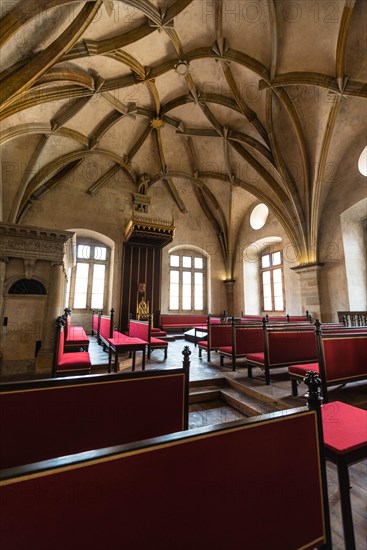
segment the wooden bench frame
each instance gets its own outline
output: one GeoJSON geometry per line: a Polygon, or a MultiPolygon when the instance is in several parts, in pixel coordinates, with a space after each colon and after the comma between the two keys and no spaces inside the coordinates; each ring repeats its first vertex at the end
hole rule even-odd
{"type": "Polygon", "coordinates": [[[63,317],[65,323],[64,328],[65,332],[65,336],[64,351],[69,352],[88,351],[89,347],[89,339],[83,327],[76,325],[72,325],[71,320],[71,309],[65,307],[63,317]],[[77,333],[78,338],[74,338],[75,334],[69,334],[71,333],[77,333]]]}
{"type": "Polygon", "coordinates": [[[208,315],[193,315],[177,314],[165,313],[159,315],[159,325],[161,329],[167,332],[177,330],[185,331],[198,326],[205,325],[207,320],[208,315]],[[181,323],[173,323],[169,322],[170,318],[179,318],[181,323]]]}
{"type": "Polygon", "coordinates": [[[146,437],[154,437],[175,431],[188,430],[189,392],[189,363],[184,355],[183,367],[135,373],[130,372],[14,382],[0,384],[0,401],[4,425],[2,431],[3,440],[0,446],[0,468],[19,467],[18,465],[48,459],[59,456],[55,452],[65,455],[132,441],[146,437]]]}
{"type": "Polygon", "coordinates": [[[92,336],[95,336],[100,344],[99,339],[100,323],[101,315],[103,315],[103,311],[101,310],[92,310],[92,325],[91,323],[92,329],[92,336]]]}
{"type": "Polygon", "coordinates": [[[282,333],[286,344],[287,334],[314,334],[315,331],[314,326],[308,323],[295,324],[291,323],[269,325],[264,318],[263,322],[264,348],[262,362],[255,361],[246,357],[246,364],[248,371],[248,376],[252,379],[252,368],[258,367],[265,371],[265,381],[268,386],[270,383],[270,369],[281,368],[297,363],[302,364],[316,363],[316,340],[315,343],[315,357],[311,358],[297,359],[292,361],[288,359],[283,361],[271,362],[270,357],[271,351],[272,351],[270,342],[272,341],[271,334],[282,333]]]}
{"type": "Polygon", "coordinates": [[[112,307],[110,312],[110,316],[100,315],[99,326],[99,341],[102,345],[104,350],[108,349],[109,359],[108,373],[112,371],[112,354],[114,354],[114,372],[118,372],[118,358],[120,354],[128,353],[131,358],[132,356],[132,370],[135,371],[136,357],[136,351],[142,351],[142,370],[145,370],[145,350],[148,342],[138,338],[132,338],[114,329],[115,311],[112,307]]]}
{"type": "Polygon", "coordinates": [[[245,358],[247,354],[261,352],[263,351],[263,340],[262,329],[263,331],[262,323],[246,323],[236,324],[234,318],[232,320],[232,341],[231,350],[224,350],[221,346],[218,350],[220,355],[220,365],[224,367],[224,358],[226,357],[231,359],[232,369],[234,372],[236,369],[236,361],[240,358],[245,358]],[[251,342],[251,337],[249,337],[254,330],[261,332],[261,344],[257,345],[251,342]]]}
{"type": "MultiPolygon", "coordinates": [[[[199,341],[197,343],[199,358],[200,360],[202,357],[202,350],[207,351],[207,361],[210,362],[211,360],[211,351],[218,351],[219,347],[231,345],[232,339],[231,322],[227,322],[223,323],[219,322],[213,322],[211,316],[207,316],[207,323],[206,327],[207,337],[206,342],[205,340],[199,341]]],[[[196,331],[195,333],[195,341],[196,339],[196,331]]],[[[200,328],[199,330],[204,330],[200,328]]]]}
{"type": "Polygon", "coordinates": [[[168,359],[167,358],[168,342],[155,337],[152,334],[153,315],[152,314],[148,316],[148,321],[135,320],[130,317],[129,322],[129,326],[128,335],[131,337],[137,337],[148,342],[147,349],[147,358],[150,359],[151,353],[154,349],[163,349],[164,353],[164,360],[168,359]]]}
{"type": "MultiPolygon", "coordinates": [[[[186,504],[197,484],[195,480],[191,482],[191,468],[201,472],[201,498],[225,501],[225,506],[246,501],[248,482],[246,476],[239,483],[237,469],[228,467],[222,484],[212,484],[211,472],[205,473],[206,447],[220,449],[224,457],[228,453],[235,458],[239,442],[243,450],[247,441],[257,434],[263,434],[264,442],[269,440],[264,436],[274,429],[283,434],[293,425],[293,430],[301,428],[312,437],[300,437],[303,444],[301,453],[308,449],[311,458],[302,461],[302,469],[297,470],[297,475],[302,475],[303,467],[309,472],[311,459],[312,476],[318,483],[308,483],[308,479],[301,479],[301,487],[297,489],[303,506],[302,511],[296,507],[293,499],[285,500],[278,514],[282,533],[290,533],[289,510],[295,519],[292,524],[293,534],[287,537],[292,548],[303,546],[305,550],[317,547],[324,550],[331,550],[331,540],[325,463],[323,451],[321,422],[319,412],[306,407],[283,411],[239,421],[182,432],[133,443],[42,462],[0,472],[0,484],[10,485],[11,490],[4,495],[7,499],[4,504],[6,530],[2,530],[5,542],[16,534],[18,540],[23,538],[31,519],[25,512],[26,530],[15,530],[13,524],[16,520],[13,505],[18,506],[18,513],[22,513],[22,504],[26,510],[32,500],[33,485],[44,479],[40,493],[38,515],[42,518],[44,508],[49,501],[50,490],[55,505],[49,530],[66,540],[69,536],[70,522],[74,517],[75,502],[71,502],[72,514],[63,518],[61,511],[76,474],[81,498],[84,494],[83,487],[90,486],[89,478],[98,479],[97,492],[98,504],[104,511],[126,503],[124,510],[126,540],[130,543],[137,538],[136,516],[135,499],[129,494],[140,494],[138,483],[142,476],[144,490],[143,501],[150,508],[156,495],[156,484],[162,488],[161,505],[157,513],[164,517],[172,507],[172,500],[166,496],[166,492],[176,494],[186,504]],[[308,497],[312,502],[317,528],[312,529],[314,523],[305,521],[310,504],[302,499],[302,482],[308,497]],[[128,484],[116,479],[114,471],[126,471],[129,480],[128,484]],[[63,473],[62,483],[54,484],[61,469],[63,473]],[[167,477],[166,462],[173,468],[172,475],[167,477]],[[28,491],[24,490],[23,484],[24,480],[31,480],[28,491]],[[105,493],[109,483],[114,489],[109,493],[105,493]],[[105,480],[104,472],[109,472],[110,479],[105,480]],[[59,532],[59,523],[64,528],[59,532]],[[98,492],[99,483],[102,491],[98,492]]],[[[159,541],[162,548],[169,548],[182,524],[182,512],[171,514],[167,529],[150,531],[156,524],[154,517],[147,529],[139,533],[140,548],[159,541]]],[[[184,539],[178,547],[186,548],[194,538],[200,547],[213,546],[218,542],[218,531],[207,528],[208,518],[207,514],[204,523],[196,522],[191,529],[184,529],[184,539]]],[[[85,511],[79,498],[77,506],[81,513],[77,522],[77,540],[82,537],[89,546],[94,536],[88,532],[98,530],[96,519],[101,510],[94,505],[85,511]],[[86,520],[91,530],[84,529],[86,520]]],[[[258,540],[258,521],[250,521],[244,534],[241,520],[242,506],[237,504],[232,511],[234,529],[231,533],[231,547],[246,535],[253,540],[258,540]]],[[[275,484],[274,501],[287,487],[293,495],[292,484],[285,485],[275,470],[273,479],[275,484]]],[[[248,474],[255,491],[261,492],[264,477],[260,474],[248,474]]],[[[262,538],[263,547],[270,548],[274,537],[273,530],[269,530],[262,538]]],[[[249,458],[245,472],[256,466],[256,461],[249,458]]],[[[115,536],[121,536],[116,526],[110,540],[114,546],[115,536]]],[[[44,526],[40,519],[32,533],[37,536],[39,527],[44,526]]],[[[110,534],[114,520],[111,516],[106,528],[110,534]]],[[[221,538],[221,548],[228,538],[227,532],[221,538]]],[[[284,441],[291,445],[291,438],[284,435],[284,441]]],[[[251,445],[255,455],[261,451],[251,445]]],[[[218,510],[215,522],[222,512],[218,510]]],[[[213,510],[210,514],[213,522],[213,510]]]]}
{"type": "MultiPolygon", "coordinates": [[[[327,373],[328,365],[325,358],[324,345],[324,341],[336,341],[339,339],[348,339],[355,338],[358,340],[367,336],[367,327],[352,326],[348,327],[333,324],[327,325],[322,325],[318,319],[315,323],[315,334],[317,346],[317,356],[316,360],[322,385],[322,394],[326,403],[328,400],[328,386],[343,385],[349,382],[353,382],[367,379],[367,364],[366,362],[365,372],[359,375],[354,374],[349,376],[342,376],[338,378],[329,378],[327,373]]],[[[292,396],[298,396],[298,384],[303,381],[307,368],[303,370],[301,368],[299,373],[289,372],[292,386],[292,396]]]]}
{"type": "Polygon", "coordinates": [[[65,319],[60,315],[56,320],[55,325],[56,329],[53,360],[52,375],[53,379],[57,376],[77,376],[81,374],[90,374],[91,368],[90,354],[86,351],[73,351],[65,352],[64,346],[65,334],[65,319]],[[65,355],[66,362],[70,363],[70,368],[60,370],[61,362],[65,355]],[[85,366],[81,367],[77,367],[80,359],[83,359],[83,363],[85,360],[85,366]],[[72,368],[72,362],[75,361],[75,368],[72,368]]]}

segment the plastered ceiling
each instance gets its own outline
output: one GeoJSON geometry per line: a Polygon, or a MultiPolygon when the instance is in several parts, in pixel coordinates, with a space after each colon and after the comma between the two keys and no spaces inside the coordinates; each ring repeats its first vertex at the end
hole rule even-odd
{"type": "Polygon", "coordinates": [[[240,186],[268,205],[282,224],[305,263],[317,260],[317,237],[323,204],[346,154],[357,157],[366,144],[367,66],[367,2],[363,0],[180,0],[154,1],[142,0],[73,2],[66,0],[1,1],[0,41],[1,47],[1,146],[18,152],[27,142],[26,169],[14,182],[4,222],[23,223],[27,211],[40,207],[41,201],[92,156],[99,167],[98,174],[84,181],[82,191],[97,200],[101,189],[107,189],[118,173],[122,171],[136,192],[154,197],[154,186],[159,182],[166,186],[172,201],[183,213],[189,210],[181,191],[183,183],[189,186],[220,238],[224,252],[230,240],[230,221],[218,197],[240,186]]]}

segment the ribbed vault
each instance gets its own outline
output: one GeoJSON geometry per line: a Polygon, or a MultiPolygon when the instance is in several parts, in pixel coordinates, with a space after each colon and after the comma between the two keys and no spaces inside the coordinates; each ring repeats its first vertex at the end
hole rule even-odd
{"type": "Polygon", "coordinates": [[[84,194],[96,201],[102,188],[106,189],[121,171],[135,192],[142,183],[153,198],[157,181],[165,184],[175,208],[190,215],[189,209],[180,193],[178,182],[190,185],[206,217],[210,220],[218,238],[228,278],[233,275],[233,253],[237,236],[231,222],[233,188],[243,188],[269,206],[293,242],[301,264],[318,261],[318,236],[322,209],[344,153],[357,155],[365,145],[367,86],[366,48],[367,4],[364,0],[309,1],[267,0],[165,0],[100,0],[96,1],[36,0],[7,2],[0,23],[1,62],[0,146],[32,136],[34,149],[8,203],[5,221],[23,223],[30,208],[37,208],[41,200],[92,157],[99,167],[98,176],[85,184],[84,194]],[[212,181],[218,182],[228,195],[229,211],[216,197],[212,181]]]}

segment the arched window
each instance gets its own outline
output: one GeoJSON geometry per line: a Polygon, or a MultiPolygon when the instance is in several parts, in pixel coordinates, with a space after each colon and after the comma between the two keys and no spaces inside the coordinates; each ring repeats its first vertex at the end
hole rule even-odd
{"type": "Polygon", "coordinates": [[[184,313],[201,313],[207,310],[207,305],[206,271],[207,269],[206,258],[196,251],[179,249],[173,252],[169,256],[169,310],[184,313]]]}
{"type": "Polygon", "coordinates": [[[71,271],[66,292],[66,305],[74,310],[103,309],[106,303],[110,250],[106,245],[86,238],[77,238],[76,256],[77,264],[71,271]]]}
{"type": "Polygon", "coordinates": [[[260,273],[261,277],[262,305],[263,311],[272,312],[281,312],[285,311],[284,289],[283,278],[283,264],[282,251],[278,250],[274,251],[270,249],[266,249],[261,255],[260,273]]]}
{"type": "Polygon", "coordinates": [[[15,295],[46,295],[46,290],[44,286],[40,281],[33,279],[19,279],[14,283],[10,286],[8,293],[15,295]]]}

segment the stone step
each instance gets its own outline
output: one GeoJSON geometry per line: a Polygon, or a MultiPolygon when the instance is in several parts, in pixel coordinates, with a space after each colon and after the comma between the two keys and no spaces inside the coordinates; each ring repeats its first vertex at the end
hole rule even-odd
{"type": "MultiPolygon", "coordinates": [[[[266,385],[264,380],[253,379],[246,377],[241,382],[241,378],[231,378],[227,377],[227,382],[229,386],[239,391],[246,393],[247,395],[265,403],[281,402],[284,397],[284,388],[280,389],[274,384],[266,385]]],[[[289,382],[289,395],[291,398],[291,387],[289,382]]],[[[299,406],[299,400],[297,405],[293,406],[299,406]]],[[[285,408],[290,408],[286,406],[285,408]]]]}
{"type": "Polygon", "coordinates": [[[227,381],[226,381],[225,377],[216,377],[214,378],[209,378],[198,380],[194,380],[189,382],[190,391],[204,386],[213,386],[217,387],[226,385],[227,381]]]}
{"type": "Polygon", "coordinates": [[[240,411],[247,416],[255,416],[272,412],[279,410],[279,408],[275,402],[264,402],[249,395],[241,391],[238,391],[230,387],[226,387],[221,390],[221,397],[224,402],[240,411]]]}
{"type": "Polygon", "coordinates": [[[200,390],[190,391],[189,398],[189,404],[204,402],[217,400],[221,400],[221,390],[216,387],[206,387],[200,390]]]}

